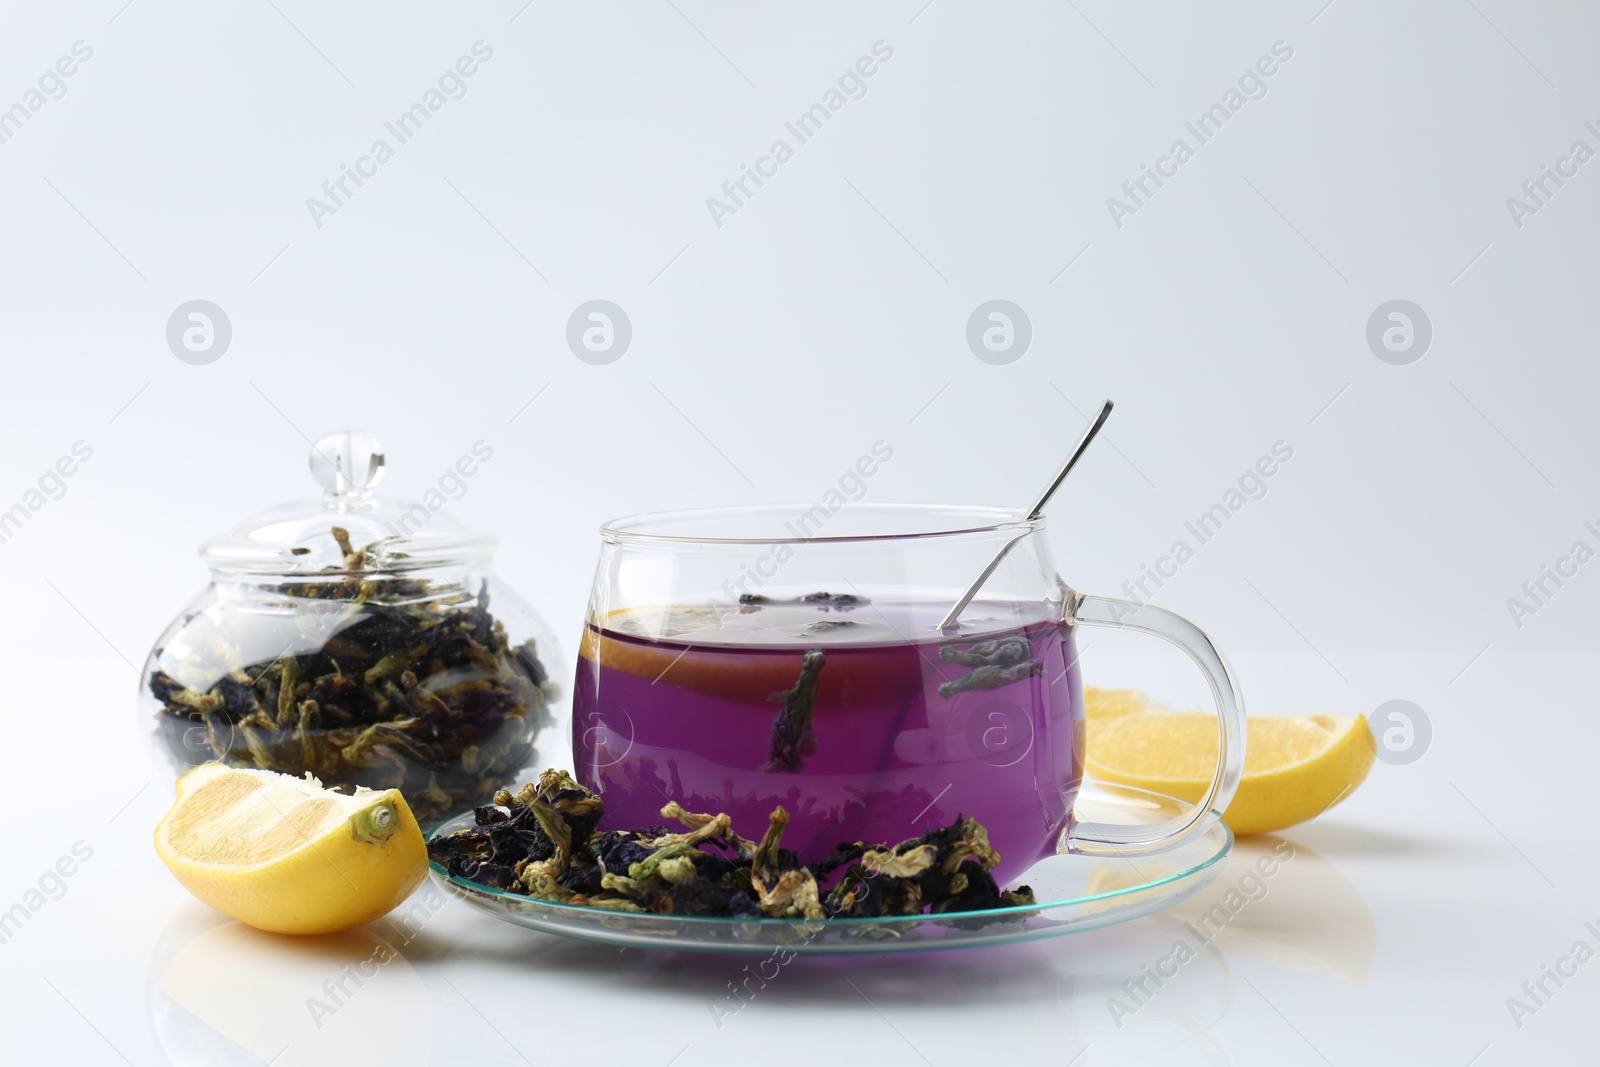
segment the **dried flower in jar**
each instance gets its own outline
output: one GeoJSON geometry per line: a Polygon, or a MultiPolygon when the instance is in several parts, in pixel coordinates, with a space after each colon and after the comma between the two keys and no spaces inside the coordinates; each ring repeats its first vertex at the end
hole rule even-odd
{"type": "Polygon", "coordinates": [[[235,765],[300,775],[309,772],[330,785],[400,789],[424,825],[491,799],[498,784],[533,760],[536,734],[551,722],[555,688],[531,640],[512,646],[503,623],[490,614],[486,584],[475,593],[448,583],[384,572],[373,564],[370,546],[354,548],[344,527],[332,527],[344,564],[266,587],[264,591],[292,614],[296,627],[295,649],[263,659],[245,656],[222,637],[172,656],[159,649],[148,687],[161,706],[157,717],[167,744],[179,758],[193,763],[199,734],[201,754],[235,765]]]}

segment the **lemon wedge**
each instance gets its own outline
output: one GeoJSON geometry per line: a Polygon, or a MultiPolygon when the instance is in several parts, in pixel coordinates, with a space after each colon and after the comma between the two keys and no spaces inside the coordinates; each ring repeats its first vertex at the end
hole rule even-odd
{"type": "Polygon", "coordinates": [[[336,932],[377,919],[403,901],[425,877],[427,864],[424,836],[399,791],[362,791],[352,796],[322,788],[319,782],[261,770],[231,768],[215,763],[195,768],[178,780],[176,801],[155,829],[156,852],[182,885],[204,903],[250,926],[275,933],[316,934],[336,932]]]}
{"type": "Polygon", "coordinates": [[[1095,748],[1097,739],[1111,725],[1127,715],[1149,711],[1165,709],[1152,701],[1141,691],[1133,689],[1108,689],[1084,686],[1084,694],[1087,746],[1091,751],[1095,748]]]}
{"type": "MultiPolygon", "coordinates": [[[[587,625],[579,646],[579,656],[596,666],[650,680],[651,685],[662,684],[742,703],[765,705],[771,694],[794,686],[803,649],[785,650],[677,643],[672,639],[718,628],[727,617],[737,617],[739,610],[709,606],[661,607],[648,605],[614,610],[603,617],[604,630],[587,625]]],[[[823,671],[818,690],[818,708],[846,710],[886,701],[899,702],[907,690],[921,684],[921,665],[915,660],[908,664],[893,648],[877,654],[865,647],[852,650],[854,669],[846,673],[823,671]]]]}
{"type": "MultiPolygon", "coordinates": [[[[1344,798],[1365,779],[1375,757],[1376,743],[1364,717],[1317,714],[1302,716],[1248,716],[1245,768],[1237,793],[1222,818],[1237,835],[1256,834],[1288,827],[1315,817],[1344,798]]],[[[1218,744],[1216,718],[1202,713],[1123,713],[1091,730],[1085,761],[1089,773],[1103,780],[1131,785],[1192,802],[1200,800],[1211,782],[1217,759],[1218,744]]]]}

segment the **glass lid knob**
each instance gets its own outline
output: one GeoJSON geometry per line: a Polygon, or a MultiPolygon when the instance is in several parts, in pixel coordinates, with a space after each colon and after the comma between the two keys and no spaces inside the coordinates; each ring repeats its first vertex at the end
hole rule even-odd
{"type": "Polygon", "coordinates": [[[339,497],[366,493],[381,481],[385,467],[385,457],[381,443],[366,431],[348,430],[331,433],[319,438],[312,447],[309,458],[311,472],[328,495],[339,497]]]}

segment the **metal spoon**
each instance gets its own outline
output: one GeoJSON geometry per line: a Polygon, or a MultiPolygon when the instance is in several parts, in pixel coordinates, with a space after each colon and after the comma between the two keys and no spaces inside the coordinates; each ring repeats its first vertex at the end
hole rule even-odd
{"type": "MultiPolygon", "coordinates": [[[[1043,492],[1027,515],[1025,522],[1037,520],[1048,502],[1103,426],[1113,409],[1114,403],[1108,398],[1097,416],[1050,484],[1043,492]]],[[[1024,532],[1011,539],[1003,546],[942,620],[939,628],[944,631],[954,628],[957,618],[981,589],[1010,551],[1028,533],[1024,532]]]]}

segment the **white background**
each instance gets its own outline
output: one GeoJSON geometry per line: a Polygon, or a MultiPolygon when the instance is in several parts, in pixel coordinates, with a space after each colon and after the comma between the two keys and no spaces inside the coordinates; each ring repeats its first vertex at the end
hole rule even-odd
{"type": "MultiPolygon", "coordinates": [[[[1377,931],[1367,961],[1230,949],[1166,1000],[1173,1044],[1156,1062],[1521,1062],[1576,1053],[1600,986],[1593,964],[1518,1028],[1505,1002],[1600,919],[1588,822],[1596,731],[1584,656],[1600,634],[1591,564],[1517,625],[1506,602],[1596,525],[1593,310],[1600,162],[1591,162],[1518,227],[1506,201],[1600,122],[1600,15],[1580,4],[1445,3],[1007,4],[492,3],[473,6],[107,3],[0,8],[0,109],[17,102],[79,40],[94,54],[0,149],[1,509],[17,502],[80,439],[94,455],[0,550],[9,600],[0,663],[14,735],[6,794],[14,814],[0,909],[79,839],[96,850],[66,893],[0,949],[6,1030],[38,1057],[158,1063],[146,976],[207,914],[166,878],[144,836],[167,801],[136,738],[133,664],[206,579],[194,545],[263,506],[311,494],[306,438],[359,425],[388,446],[390,492],[417,497],[479,439],[495,450],[450,514],[501,537],[499,568],[573,649],[603,518],[665,507],[816,500],[878,439],[895,448],[868,499],[1024,504],[1108,395],[1119,403],[1108,430],[1050,509],[1057,562],[1075,587],[1117,593],[1280,440],[1295,454],[1155,598],[1203,623],[1232,657],[1253,711],[1366,714],[1390,698],[1416,701],[1433,721],[1433,746],[1418,763],[1379,766],[1358,795],[1289,839],[1324,866],[1259,917],[1265,943],[1325,927],[1348,946],[1377,931]],[[1294,50],[1254,99],[1119,228],[1105,202],[1161,154],[1279,40],[1294,50]],[[494,57],[342,207],[317,227],[306,205],[480,39],[494,57]],[[706,205],[880,40],[894,50],[855,98],[719,228],[706,205]],[[625,308],[634,340],[618,362],[588,365],[566,347],[567,317],[595,297],[625,308]],[[1367,318],[1393,298],[1422,306],[1434,337],[1420,362],[1390,366],[1367,347],[1367,318]],[[234,335],[220,360],[189,366],[166,346],[167,317],[192,298],[222,306],[234,335]],[[1030,317],[1032,347],[1008,366],[980,362],[964,337],[974,308],[1000,297],[1030,317]]],[[[537,1016],[609,1012],[636,1025],[588,1031],[598,1045],[652,1043],[641,1064],[763,1045],[774,1063],[838,1052],[957,1061],[1113,1063],[1150,1048],[1109,1027],[1103,992],[1068,977],[1095,957],[1107,973],[1134,974],[1165,919],[1025,950],[869,965],[807,967],[719,1032],[705,1009],[735,967],[567,946],[451,909],[375,1026],[426,1028],[405,1053],[446,1057],[445,1033],[466,1029],[485,1062],[521,1062],[473,1009],[522,1013],[507,1033],[530,1059],[552,1046],[537,1016]]],[[[1196,686],[1164,653],[1109,639],[1086,657],[1089,680],[1188,702],[1196,686]]]]}

